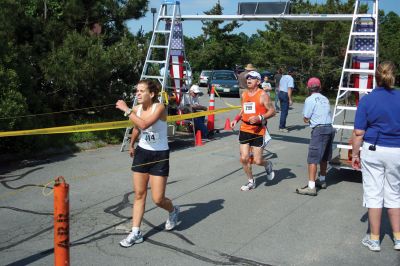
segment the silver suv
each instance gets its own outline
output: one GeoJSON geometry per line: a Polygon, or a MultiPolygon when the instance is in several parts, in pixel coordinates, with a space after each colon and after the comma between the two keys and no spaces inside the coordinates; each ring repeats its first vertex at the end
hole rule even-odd
{"type": "Polygon", "coordinates": [[[199,86],[203,87],[207,87],[208,85],[208,83],[212,73],[212,70],[203,70],[200,75],[199,80],[199,86]]]}

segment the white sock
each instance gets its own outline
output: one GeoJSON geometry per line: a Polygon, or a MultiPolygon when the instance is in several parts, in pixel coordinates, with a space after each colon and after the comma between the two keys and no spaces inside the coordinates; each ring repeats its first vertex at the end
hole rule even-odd
{"type": "Polygon", "coordinates": [[[312,189],[315,188],[315,182],[313,181],[308,181],[308,187],[312,189]]]}
{"type": "Polygon", "coordinates": [[[254,179],[248,179],[248,182],[253,183],[254,183],[254,179]]]}
{"type": "Polygon", "coordinates": [[[132,227],[132,232],[136,234],[135,235],[140,231],[140,228],[138,227],[132,227]]]}
{"type": "Polygon", "coordinates": [[[325,176],[319,176],[319,180],[322,182],[324,182],[326,178],[325,176]]]}

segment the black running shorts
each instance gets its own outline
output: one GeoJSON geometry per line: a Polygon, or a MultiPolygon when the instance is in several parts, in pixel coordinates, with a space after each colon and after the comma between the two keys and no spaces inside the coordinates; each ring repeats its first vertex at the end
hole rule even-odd
{"type": "Polygon", "coordinates": [[[144,149],[139,146],[136,147],[132,166],[132,171],[137,172],[144,173],[148,173],[155,176],[169,176],[169,150],[159,151],[153,151],[144,149]]]}
{"type": "Polygon", "coordinates": [[[249,144],[250,146],[257,147],[262,147],[264,144],[264,136],[250,133],[242,131],[240,131],[239,134],[239,140],[240,144],[249,144]]]}

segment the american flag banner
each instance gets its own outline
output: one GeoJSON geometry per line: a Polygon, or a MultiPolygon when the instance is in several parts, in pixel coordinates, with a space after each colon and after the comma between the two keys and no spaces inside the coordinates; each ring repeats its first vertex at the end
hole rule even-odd
{"type": "MultiPolygon", "coordinates": [[[[362,74],[355,74],[354,76],[353,74],[354,80],[354,88],[365,89],[371,89],[373,85],[373,77],[372,75],[362,74]]],[[[374,58],[372,57],[363,57],[359,56],[361,57],[354,57],[353,60],[352,68],[357,69],[364,69],[368,70],[368,69],[372,70],[374,68],[373,63],[374,65],[374,58]]],[[[360,98],[367,93],[359,93],[355,92],[356,100],[356,104],[357,106],[360,98]]]]}
{"type": "Polygon", "coordinates": [[[182,55],[176,56],[178,55],[171,55],[170,58],[170,74],[173,81],[173,84],[175,91],[177,103],[178,105],[180,102],[180,90],[182,86],[183,70],[183,63],[184,59],[182,55]]]}
{"type": "Polygon", "coordinates": [[[374,51],[374,39],[368,38],[356,38],[355,41],[354,47],[355,49],[353,50],[362,51],[374,51]]]}
{"type": "Polygon", "coordinates": [[[359,32],[374,32],[374,24],[372,23],[367,23],[363,24],[357,24],[356,27],[356,31],[359,32]]]}
{"type": "Polygon", "coordinates": [[[183,40],[183,36],[182,23],[180,22],[176,22],[173,29],[173,34],[171,42],[171,49],[176,50],[182,50],[184,49],[183,40]]]}

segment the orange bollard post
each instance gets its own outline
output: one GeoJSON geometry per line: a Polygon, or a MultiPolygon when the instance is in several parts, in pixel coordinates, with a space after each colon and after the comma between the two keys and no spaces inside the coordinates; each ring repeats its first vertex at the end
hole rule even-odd
{"type": "Polygon", "coordinates": [[[61,266],[70,265],[69,248],[70,244],[69,239],[69,185],[65,181],[64,177],[60,176],[55,179],[54,192],[54,256],[55,266],[61,266]]]}
{"type": "Polygon", "coordinates": [[[201,131],[199,130],[197,130],[196,133],[195,146],[201,146],[203,145],[202,140],[201,131]]]}
{"type": "Polygon", "coordinates": [[[230,119],[228,118],[227,118],[225,123],[224,130],[229,131],[227,130],[232,130],[230,123],[230,119]]]}
{"type": "MultiPolygon", "coordinates": [[[[209,110],[215,110],[215,93],[214,86],[212,86],[211,89],[210,93],[209,110]]],[[[214,129],[214,125],[215,117],[213,113],[212,115],[208,115],[207,127],[208,131],[213,131],[214,129]]]]}

